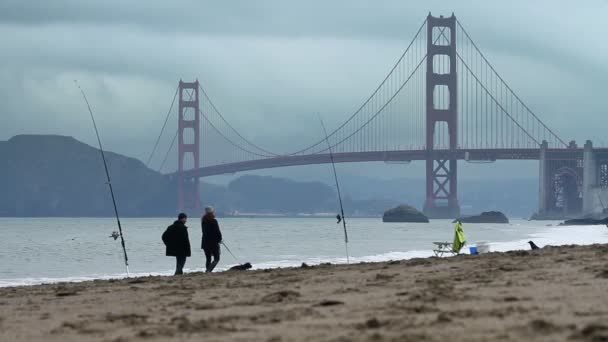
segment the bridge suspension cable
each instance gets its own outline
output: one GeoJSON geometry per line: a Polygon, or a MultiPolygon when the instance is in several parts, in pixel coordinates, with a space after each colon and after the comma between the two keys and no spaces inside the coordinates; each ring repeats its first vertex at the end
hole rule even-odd
{"type": "MultiPolygon", "coordinates": [[[[535,132],[526,132],[527,129],[536,129],[533,127],[523,127],[523,123],[512,117],[509,117],[518,124],[519,128],[525,131],[530,137],[533,136],[536,143],[540,143],[539,140],[547,139],[550,145],[567,147],[568,145],[543,122],[523,101],[513,90],[500,75],[484,54],[473,40],[461,23],[457,20],[457,24],[458,28],[465,38],[467,43],[471,46],[478,55],[478,57],[491,72],[490,79],[492,83],[492,77],[498,78],[494,82],[495,89],[501,87],[504,92],[513,98],[513,102],[517,102],[533,119],[532,125],[537,125],[545,132],[541,132],[537,127],[535,132]],[[534,136],[535,133],[543,136],[534,136]],[[496,85],[499,81],[500,85],[496,85]]],[[[459,59],[466,65],[462,55],[466,47],[465,44],[458,44],[460,51],[459,59]]],[[[486,84],[477,76],[475,80],[486,87],[485,91],[490,94],[486,84]]],[[[521,117],[525,113],[520,113],[522,114],[518,119],[523,120],[525,119],[529,121],[527,116],[526,118],[521,117]]],[[[481,70],[481,73],[486,75],[486,80],[489,72],[481,70]]],[[[471,67],[467,70],[473,75],[475,75],[471,67]]],[[[493,101],[498,102],[495,94],[493,101]]],[[[469,56],[474,55],[469,52],[469,56]]]]}
{"type": "MultiPolygon", "coordinates": [[[[364,109],[367,104],[369,104],[387,82],[404,59],[419,37],[421,32],[423,32],[423,28],[425,28],[427,22],[426,18],[421,25],[406,49],[404,51],[393,66],[387,75],[372,93],[354,113],[346,120],[340,125],[327,135],[327,139],[332,137],[349,123],[364,109]]],[[[321,139],[315,143],[304,148],[288,154],[286,155],[293,155],[302,154],[320,145],[325,143],[326,139],[321,139]]]]}
{"type": "Polygon", "coordinates": [[[178,93],[179,87],[176,87],[176,90],[174,95],[169,109],[166,115],[166,117],[161,129],[161,130],[156,140],[153,148],[150,154],[146,163],[146,166],[150,167],[150,163],[157,149],[162,136],[166,126],[169,118],[172,112],[173,107],[178,93]]]}
{"type": "MultiPolygon", "coordinates": [[[[247,139],[236,130],[225,118],[215,105],[208,95],[204,88],[199,83],[199,87],[205,98],[211,107],[218,116],[228,127],[232,131],[241,139],[247,144],[256,149],[264,153],[260,155],[267,157],[278,156],[278,154],[274,153],[263,148],[255,144],[247,139]]],[[[212,124],[207,117],[204,117],[210,122],[208,123],[212,124]]],[[[233,144],[238,147],[241,148],[234,143],[233,144]]],[[[254,153],[246,150],[247,152],[254,153]]],[[[226,139],[230,141],[227,137],[226,139]]]]}
{"type": "Polygon", "coordinates": [[[264,154],[260,154],[250,150],[238,144],[222,133],[220,129],[218,129],[208,117],[201,112],[203,111],[199,111],[199,115],[201,115],[204,120],[209,124],[211,128],[217,132],[222,138],[233,146],[242,151],[250,154],[255,156],[264,157],[273,157],[277,155],[271,155],[271,156],[264,154]]]}
{"type": "Polygon", "coordinates": [[[350,138],[364,129],[385,110],[397,96],[408,83],[419,69],[427,57],[425,56],[417,65],[413,72],[411,73],[405,81],[398,89],[388,100],[388,101],[377,110],[373,116],[372,116],[366,121],[357,129],[353,132],[332,145],[328,146],[328,147],[316,152],[317,153],[324,153],[344,142],[350,138]]]}

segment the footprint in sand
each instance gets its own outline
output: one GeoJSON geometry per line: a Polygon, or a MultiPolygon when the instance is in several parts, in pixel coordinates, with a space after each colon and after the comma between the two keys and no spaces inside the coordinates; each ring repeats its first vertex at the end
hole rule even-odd
{"type": "Polygon", "coordinates": [[[279,303],[292,301],[301,296],[302,295],[298,292],[289,290],[282,290],[284,291],[280,291],[266,295],[266,296],[262,297],[261,302],[268,303],[279,303]]]}

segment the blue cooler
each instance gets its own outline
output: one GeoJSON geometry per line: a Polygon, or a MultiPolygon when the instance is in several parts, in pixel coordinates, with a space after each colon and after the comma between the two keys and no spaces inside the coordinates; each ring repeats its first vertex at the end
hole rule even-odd
{"type": "Polygon", "coordinates": [[[478,253],[477,247],[469,247],[470,253],[472,255],[477,255],[478,253]]]}

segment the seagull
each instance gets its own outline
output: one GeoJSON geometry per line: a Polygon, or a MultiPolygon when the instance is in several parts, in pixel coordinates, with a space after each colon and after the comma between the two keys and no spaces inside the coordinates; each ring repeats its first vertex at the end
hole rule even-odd
{"type": "Polygon", "coordinates": [[[113,231],[111,235],[108,237],[114,238],[114,240],[117,240],[119,236],[119,233],[117,231],[113,231]]]}
{"type": "Polygon", "coordinates": [[[532,250],[536,250],[540,248],[532,241],[528,241],[528,243],[529,243],[532,250]]]}

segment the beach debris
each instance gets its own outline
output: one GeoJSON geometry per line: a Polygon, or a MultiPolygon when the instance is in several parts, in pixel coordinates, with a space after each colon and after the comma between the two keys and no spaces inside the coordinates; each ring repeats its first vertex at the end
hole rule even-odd
{"type": "Polygon", "coordinates": [[[519,301],[519,298],[518,298],[514,296],[508,296],[501,299],[505,302],[514,302],[519,301]]]}
{"type": "Polygon", "coordinates": [[[342,301],[336,300],[324,300],[320,302],[315,306],[331,306],[342,305],[346,304],[342,301]]]}

